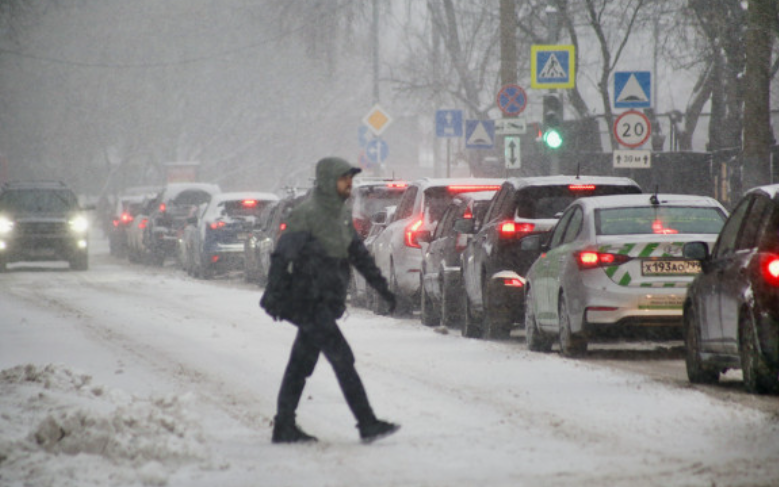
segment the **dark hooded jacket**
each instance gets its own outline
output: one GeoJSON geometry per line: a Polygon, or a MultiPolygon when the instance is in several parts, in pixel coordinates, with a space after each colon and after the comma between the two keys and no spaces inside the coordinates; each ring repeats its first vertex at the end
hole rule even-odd
{"type": "Polygon", "coordinates": [[[299,325],[312,324],[317,313],[325,313],[334,319],[343,315],[352,264],[365,277],[367,282],[383,296],[390,295],[387,283],[353,226],[351,212],[337,191],[337,179],[348,173],[354,174],[360,171],[341,158],[326,158],[318,162],[316,170],[316,185],[310,198],[290,213],[287,228],[279,239],[272,255],[267,284],[260,305],[275,319],[283,319],[299,325]]]}

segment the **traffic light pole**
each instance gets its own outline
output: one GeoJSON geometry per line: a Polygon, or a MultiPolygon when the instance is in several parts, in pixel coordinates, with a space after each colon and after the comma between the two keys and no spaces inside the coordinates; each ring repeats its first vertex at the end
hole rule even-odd
{"type": "MultiPolygon", "coordinates": [[[[548,42],[550,45],[554,45],[558,42],[559,32],[559,12],[553,0],[549,0],[545,10],[547,23],[547,30],[548,42]]],[[[559,152],[557,149],[547,150],[550,157],[550,175],[556,175],[560,173],[560,167],[559,152]]],[[[550,89],[550,93],[557,96],[557,89],[554,88],[550,89]]],[[[561,119],[558,123],[562,123],[561,119]]],[[[560,100],[561,104],[562,106],[562,100],[560,100]]]]}

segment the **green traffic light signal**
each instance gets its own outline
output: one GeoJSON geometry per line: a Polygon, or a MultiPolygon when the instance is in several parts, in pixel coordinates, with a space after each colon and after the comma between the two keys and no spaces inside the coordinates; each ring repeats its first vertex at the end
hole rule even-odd
{"type": "Polygon", "coordinates": [[[546,146],[551,149],[557,149],[561,147],[563,143],[563,138],[561,134],[557,129],[553,128],[548,128],[543,135],[543,141],[546,146]]]}

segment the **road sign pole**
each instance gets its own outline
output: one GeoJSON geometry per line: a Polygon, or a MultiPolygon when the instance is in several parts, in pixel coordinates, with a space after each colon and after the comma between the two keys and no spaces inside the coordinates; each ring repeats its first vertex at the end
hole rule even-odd
{"type": "Polygon", "coordinates": [[[447,160],[446,169],[446,177],[449,178],[451,177],[451,162],[450,158],[451,148],[451,139],[447,137],[447,149],[446,162],[447,160]]]}

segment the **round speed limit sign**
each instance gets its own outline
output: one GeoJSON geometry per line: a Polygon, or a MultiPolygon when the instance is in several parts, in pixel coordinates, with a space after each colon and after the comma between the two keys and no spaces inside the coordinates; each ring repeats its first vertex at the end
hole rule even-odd
{"type": "Polygon", "coordinates": [[[616,119],[613,130],[617,140],[621,145],[632,148],[638,147],[644,144],[649,138],[651,131],[651,126],[648,117],[639,111],[631,110],[622,114],[616,119]]]}

